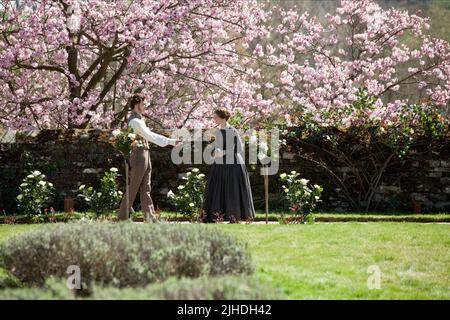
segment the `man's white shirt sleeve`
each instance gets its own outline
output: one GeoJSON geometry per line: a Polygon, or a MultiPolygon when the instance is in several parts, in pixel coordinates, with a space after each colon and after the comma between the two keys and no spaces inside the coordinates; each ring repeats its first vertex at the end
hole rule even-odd
{"type": "Polygon", "coordinates": [[[136,119],[132,119],[129,123],[129,125],[134,131],[134,132],[138,134],[150,142],[158,145],[162,147],[164,147],[170,144],[171,145],[175,145],[176,139],[171,139],[153,132],[148,128],[143,120],[135,118],[136,119]]]}

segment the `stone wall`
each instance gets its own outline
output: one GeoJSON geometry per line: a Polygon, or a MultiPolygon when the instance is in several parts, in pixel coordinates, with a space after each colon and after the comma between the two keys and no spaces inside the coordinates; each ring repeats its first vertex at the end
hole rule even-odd
{"type": "MultiPolygon", "coordinates": [[[[115,166],[123,172],[123,159],[114,149],[109,140],[110,132],[102,130],[42,130],[44,131],[3,132],[0,136],[0,212],[14,212],[16,196],[21,179],[32,170],[39,170],[46,174],[59,192],[53,207],[62,211],[64,196],[75,196],[81,184],[97,186],[103,171],[115,166]]],[[[409,157],[389,167],[375,196],[375,210],[412,211],[412,197],[421,204],[423,211],[450,212],[450,142],[446,142],[438,151],[429,150],[426,154],[413,149],[409,157]]],[[[300,158],[294,148],[286,148],[281,152],[280,173],[296,170],[313,183],[322,184],[325,189],[321,210],[346,211],[352,210],[341,195],[339,188],[332,184],[328,174],[322,169],[308,161],[300,158]]],[[[165,195],[169,189],[174,189],[181,182],[180,178],[185,171],[193,167],[186,165],[175,166],[170,159],[170,148],[162,148],[152,144],[151,155],[153,168],[152,175],[153,190],[152,195],[157,206],[161,208],[168,208],[165,195]]],[[[259,174],[259,167],[248,166],[256,208],[263,208],[263,178],[259,174]]],[[[270,205],[272,210],[281,208],[280,185],[277,176],[270,176],[270,205]]],[[[196,165],[202,172],[207,173],[208,165],[196,165]]],[[[344,173],[349,169],[344,166],[338,169],[344,173]]],[[[121,176],[121,187],[125,185],[121,176]]]]}

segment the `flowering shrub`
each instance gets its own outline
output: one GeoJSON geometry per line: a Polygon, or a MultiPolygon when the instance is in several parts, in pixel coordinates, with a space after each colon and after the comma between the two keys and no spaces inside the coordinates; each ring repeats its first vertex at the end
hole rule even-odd
{"type": "Polygon", "coordinates": [[[40,172],[36,170],[31,173],[26,177],[23,180],[19,188],[20,192],[17,198],[18,208],[20,212],[29,215],[38,215],[42,213],[42,208],[48,205],[54,195],[54,191],[53,184],[49,182],[45,181],[45,175],[40,172]]]}
{"type": "Polygon", "coordinates": [[[288,203],[293,213],[298,216],[300,223],[311,222],[314,220],[312,213],[320,199],[320,196],[323,190],[322,186],[316,185],[312,186],[308,185],[309,180],[305,179],[301,179],[299,173],[292,171],[291,174],[282,173],[280,175],[281,181],[285,184],[282,186],[285,199],[288,203]]]}
{"type": "Polygon", "coordinates": [[[109,171],[105,173],[101,180],[101,186],[99,191],[95,190],[92,186],[88,187],[82,184],[79,188],[80,193],[78,196],[85,200],[91,210],[93,210],[97,215],[106,213],[111,211],[117,208],[121,199],[123,194],[118,188],[117,175],[118,169],[113,167],[109,171]]]}
{"type": "Polygon", "coordinates": [[[199,169],[195,168],[188,172],[187,172],[185,177],[182,178],[186,181],[185,184],[179,185],[177,188],[179,192],[175,193],[170,190],[167,195],[169,202],[173,204],[180,213],[188,216],[192,218],[192,220],[198,219],[200,214],[203,202],[203,197],[206,185],[205,175],[199,171],[199,169]]]}

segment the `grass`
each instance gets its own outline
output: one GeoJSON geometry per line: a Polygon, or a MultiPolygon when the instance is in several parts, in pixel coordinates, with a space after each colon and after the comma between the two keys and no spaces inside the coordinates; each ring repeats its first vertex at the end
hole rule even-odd
{"type": "MultiPolygon", "coordinates": [[[[220,228],[234,234],[240,239],[248,243],[257,267],[256,276],[263,281],[282,289],[289,299],[450,299],[450,224],[401,223],[385,222],[363,223],[351,222],[349,223],[317,223],[313,225],[261,225],[229,224],[213,225],[212,228],[220,228]],[[381,289],[368,290],[366,283],[369,276],[368,269],[372,264],[378,266],[381,271],[381,289]]],[[[26,231],[40,226],[34,225],[0,225],[0,241],[13,234],[26,231]]]]}
{"type": "Polygon", "coordinates": [[[283,289],[289,298],[294,299],[450,299],[450,225],[390,223],[337,223],[321,224],[311,225],[223,225],[217,226],[235,234],[241,239],[247,242],[257,264],[257,275],[263,280],[283,289]],[[368,268],[371,264],[379,266],[381,273],[381,290],[371,290],[367,289],[368,268]]]}
{"type": "Polygon", "coordinates": [[[7,237],[12,236],[19,233],[31,230],[35,228],[39,227],[39,225],[34,225],[30,224],[26,225],[1,225],[0,223],[0,242],[5,240],[7,237]]]}
{"type": "MultiPolygon", "coordinates": [[[[347,222],[351,221],[364,222],[431,222],[435,223],[442,222],[450,222],[450,213],[444,213],[407,214],[398,212],[376,212],[336,213],[320,212],[315,214],[316,222],[347,222]]],[[[66,222],[69,220],[78,220],[83,217],[89,219],[94,218],[95,214],[91,212],[81,213],[83,212],[75,212],[69,215],[62,212],[57,212],[53,214],[40,216],[40,223],[47,222],[66,222]],[[48,221],[51,217],[55,221],[48,221]]],[[[0,215],[0,224],[4,224],[14,220],[15,224],[22,224],[37,223],[32,217],[25,215],[0,215]]],[[[168,211],[163,211],[160,213],[162,217],[171,221],[190,220],[185,216],[168,211]]],[[[281,216],[281,212],[272,212],[268,214],[268,221],[279,221],[281,216]]],[[[256,213],[255,221],[266,221],[265,214],[261,212],[256,213]]],[[[134,216],[135,221],[141,221],[143,216],[141,212],[137,212],[134,216]]],[[[109,217],[116,217],[115,213],[111,213],[109,217]]],[[[287,212],[286,217],[290,214],[287,212]]]]}
{"type": "Polygon", "coordinates": [[[317,222],[346,222],[350,221],[365,222],[432,222],[436,223],[441,222],[450,222],[450,215],[447,213],[423,214],[407,214],[401,213],[397,214],[385,213],[319,213],[315,215],[317,222]]]}

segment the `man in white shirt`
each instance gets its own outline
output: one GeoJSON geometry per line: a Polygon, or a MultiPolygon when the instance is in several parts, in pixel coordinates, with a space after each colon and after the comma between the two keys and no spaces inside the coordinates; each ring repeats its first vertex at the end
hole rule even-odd
{"type": "MultiPolygon", "coordinates": [[[[174,146],[178,143],[176,139],[171,139],[153,132],[147,127],[142,115],[145,110],[144,99],[141,95],[133,95],[130,106],[132,113],[128,120],[128,126],[132,128],[136,134],[139,146],[133,149],[130,156],[130,165],[131,169],[130,173],[129,196],[129,205],[132,206],[138,191],[140,192],[141,207],[146,221],[156,221],[155,211],[151,197],[151,171],[152,167],[150,158],[148,142],[154,143],[162,147],[170,145],[174,146]]],[[[127,208],[125,195],[121,203],[119,214],[119,220],[125,220],[129,219],[129,212],[130,208],[127,208]]]]}

